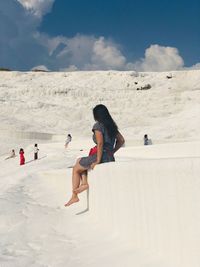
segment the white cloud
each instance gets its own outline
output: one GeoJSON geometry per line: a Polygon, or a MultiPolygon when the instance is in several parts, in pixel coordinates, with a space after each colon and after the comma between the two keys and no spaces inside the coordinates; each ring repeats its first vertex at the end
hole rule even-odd
{"type": "Polygon", "coordinates": [[[132,65],[136,70],[141,71],[163,71],[178,70],[184,67],[184,62],[182,58],[179,54],[179,52],[177,48],[171,47],[167,47],[156,45],[151,45],[145,52],[145,58],[144,58],[137,62],[132,65]]]}
{"type": "Polygon", "coordinates": [[[185,69],[187,69],[200,70],[200,63],[196,63],[196,64],[188,68],[185,69]]]}
{"type": "Polygon", "coordinates": [[[46,34],[38,32],[38,28],[42,19],[42,15],[49,11],[54,1],[50,0],[7,0],[5,1],[0,1],[0,23],[3,27],[0,27],[0,54],[4,56],[0,56],[0,66],[7,67],[11,69],[26,70],[31,69],[35,66],[45,65],[48,69],[53,70],[69,69],[74,70],[78,69],[83,70],[100,69],[104,70],[109,69],[124,69],[126,66],[126,59],[122,54],[117,44],[103,37],[97,38],[93,36],[77,35],[71,38],[68,38],[64,36],[50,37],[46,34]]]}
{"type": "Polygon", "coordinates": [[[120,69],[124,69],[126,65],[126,58],[122,54],[115,43],[107,40],[104,37],[96,38],[93,36],[87,36],[79,34],[72,38],[60,37],[53,38],[49,39],[48,36],[39,36],[40,41],[42,40],[43,45],[46,45],[51,54],[52,57],[54,57],[54,62],[59,62],[58,69],[68,69],[68,66],[73,66],[73,68],[70,67],[70,70],[74,69],[75,70],[79,69],[86,70],[95,70],[120,69]]]}
{"type": "Polygon", "coordinates": [[[90,62],[92,52],[94,43],[97,39],[92,36],[76,35],[75,37],[71,38],[65,38],[65,40],[61,39],[61,43],[67,45],[59,53],[57,57],[58,59],[63,60],[68,60],[69,65],[75,65],[79,68],[83,69],[86,62],[90,62]]]}
{"type": "Polygon", "coordinates": [[[33,14],[38,17],[42,17],[42,16],[50,11],[53,4],[55,0],[17,0],[23,7],[33,14]]]}
{"type": "Polygon", "coordinates": [[[34,35],[40,23],[40,19],[32,14],[27,13],[26,11],[18,1],[12,0],[7,0],[5,1],[0,1],[0,62],[0,66],[7,67],[11,69],[21,70],[25,70],[30,69],[34,66],[44,64],[42,65],[47,65],[44,63],[48,58],[48,51],[35,39],[34,35]]]}
{"type": "Polygon", "coordinates": [[[64,71],[71,72],[77,71],[79,69],[74,65],[70,65],[69,67],[62,69],[60,69],[60,71],[64,71]]]}
{"type": "Polygon", "coordinates": [[[93,66],[96,66],[97,68],[102,67],[109,69],[123,69],[125,66],[126,62],[126,58],[122,55],[121,51],[117,48],[117,45],[112,42],[105,40],[105,38],[101,37],[97,40],[96,40],[93,46],[93,52],[91,60],[93,64],[93,66]]]}
{"type": "MultiPolygon", "coordinates": [[[[42,20],[43,15],[50,11],[55,0],[8,0],[0,2],[0,67],[6,67],[17,70],[27,70],[31,69],[35,66],[46,66],[47,69],[52,70],[102,70],[112,69],[117,70],[155,71],[163,71],[178,70],[184,68],[184,63],[177,48],[171,47],[167,47],[156,45],[152,45],[146,49],[144,58],[136,62],[129,62],[120,50],[120,46],[113,41],[109,40],[104,37],[98,37],[82,35],[78,34],[71,38],[63,36],[50,37],[46,34],[38,32],[38,28],[42,20]]],[[[200,63],[190,67],[194,69],[199,69],[200,63]]]]}
{"type": "Polygon", "coordinates": [[[42,65],[38,65],[40,66],[36,66],[31,69],[33,71],[49,71],[49,70],[46,66],[42,65]]]}

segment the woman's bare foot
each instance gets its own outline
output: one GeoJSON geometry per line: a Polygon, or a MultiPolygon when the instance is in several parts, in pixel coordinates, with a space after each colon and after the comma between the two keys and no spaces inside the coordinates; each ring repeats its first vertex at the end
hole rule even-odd
{"type": "Polygon", "coordinates": [[[89,187],[89,185],[87,184],[83,184],[81,185],[76,189],[73,191],[74,193],[78,194],[88,189],[89,187]]]}
{"type": "Polygon", "coordinates": [[[77,197],[72,197],[64,206],[66,207],[71,205],[77,202],[79,202],[79,198],[76,196],[77,197]]]}

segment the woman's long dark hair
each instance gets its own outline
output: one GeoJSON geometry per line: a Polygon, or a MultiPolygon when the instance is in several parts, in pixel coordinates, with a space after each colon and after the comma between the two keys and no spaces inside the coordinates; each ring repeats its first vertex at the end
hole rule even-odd
{"type": "Polygon", "coordinates": [[[108,110],[105,105],[99,104],[93,108],[93,113],[95,121],[97,121],[103,124],[107,131],[110,138],[115,138],[118,132],[118,127],[112,118],[108,110]]]}

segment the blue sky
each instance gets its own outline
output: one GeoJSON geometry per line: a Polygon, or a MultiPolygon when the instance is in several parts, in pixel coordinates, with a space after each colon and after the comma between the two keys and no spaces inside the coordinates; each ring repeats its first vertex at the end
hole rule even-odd
{"type": "Polygon", "coordinates": [[[8,0],[0,3],[0,14],[9,17],[9,23],[2,15],[0,18],[0,25],[8,25],[6,31],[15,32],[14,28],[19,27],[18,31],[20,36],[13,38],[10,33],[5,35],[5,29],[0,26],[0,37],[7,36],[9,42],[13,42],[9,50],[0,39],[0,65],[6,65],[15,69],[28,69],[38,65],[42,65],[53,70],[76,69],[117,69],[125,70],[129,69],[157,71],[179,69],[196,65],[199,66],[200,58],[200,1],[194,0],[189,1],[167,0],[158,1],[140,0],[112,0],[108,1],[102,0],[45,0],[42,2],[38,0],[8,0]],[[18,50],[26,54],[30,55],[29,58],[19,58],[18,50]],[[27,25],[25,30],[24,21],[19,19],[20,15],[27,20],[27,25]],[[16,53],[18,60],[12,58],[12,65],[10,54],[14,55],[16,53]],[[29,35],[23,37],[23,33],[29,31],[29,35]],[[10,15],[5,12],[9,10],[10,15]],[[13,20],[11,24],[11,15],[13,20]]]}
{"type": "Polygon", "coordinates": [[[70,1],[57,0],[54,5],[51,13],[45,17],[40,29],[54,36],[59,35],[65,35],[71,37],[78,33],[89,35],[104,36],[107,38],[112,38],[121,45],[124,52],[129,58],[134,60],[143,56],[145,49],[152,44],[156,44],[176,47],[185,60],[186,65],[191,65],[200,60],[200,0],[194,0],[191,1],[185,0],[180,1],[174,0],[151,1],[147,0],[89,0],[68,0],[70,1]]]}

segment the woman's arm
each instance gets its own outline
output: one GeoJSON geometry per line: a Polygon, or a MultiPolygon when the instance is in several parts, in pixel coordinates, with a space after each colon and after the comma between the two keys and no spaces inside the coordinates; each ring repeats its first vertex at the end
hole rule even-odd
{"type": "Polygon", "coordinates": [[[100,163],[101,161],[102,156],[103,152],[103,135],[100,131],[96,130],[95,129],[95,134],[97,145],[97,158],[96,162],[95,162],[91,165],[91,169],[92,169],[96,166],[95,165],[100,163]]]}
{"type": "Polygon", "coordinates": [[[116,142],[113,152],[113,154],[120,149],[121,146],[125,143],[125,139],[124,138],[120,132],[119,131],[116,137],[116,142]]]}
{"type": "Polygon", "coordinates": [[[103,150],[103,135],[100,131],[96,130],[95,129],[95,134],[97,145],[97,159],[96,163],[99,164],[101,161],[103,150]]]}

